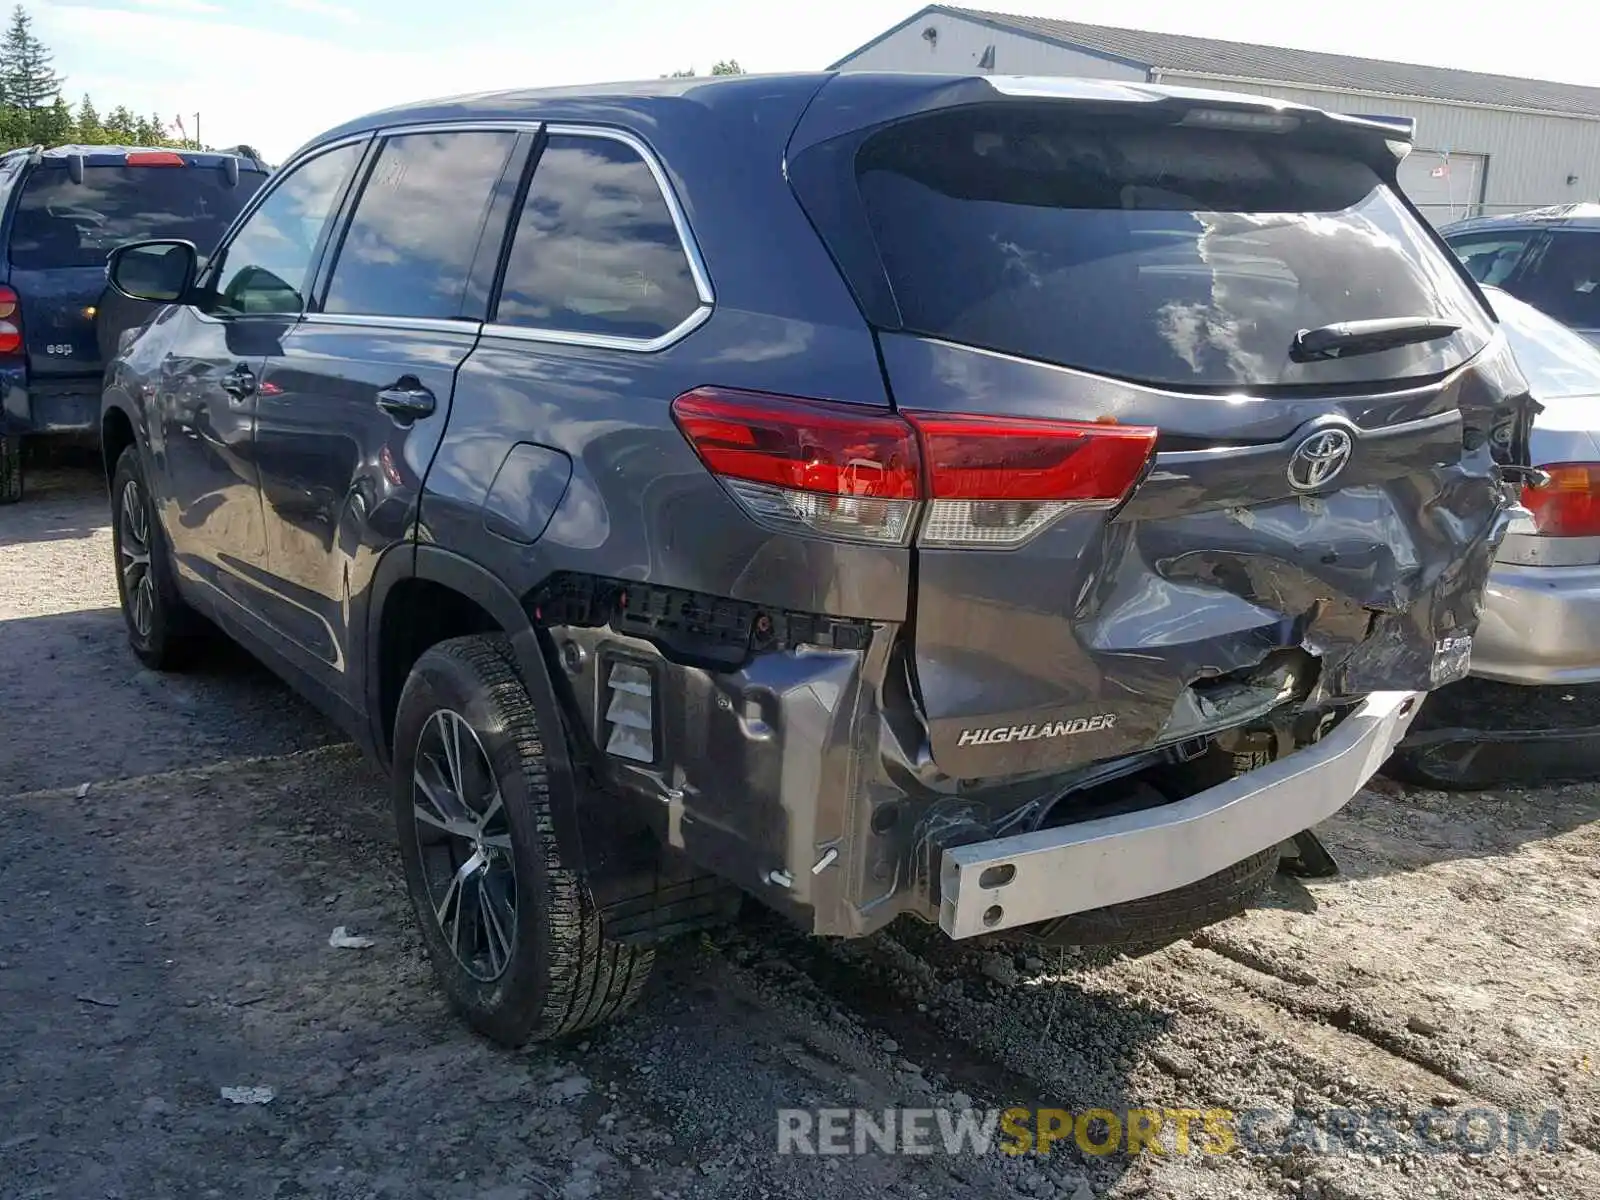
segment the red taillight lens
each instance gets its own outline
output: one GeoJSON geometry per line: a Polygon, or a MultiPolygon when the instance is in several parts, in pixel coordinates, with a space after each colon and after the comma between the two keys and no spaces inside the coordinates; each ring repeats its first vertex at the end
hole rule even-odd
{"type": "Polygon", "coordinates": [[[16,292],[8,286],[0,286],[0,357],[20,354],[23,349],[23,338],[21,326],[20,299],[16,292]]]}
{"type": "Polygon", "coordinates": [[[185,161],[180,154],[168,151],[137,151],[128,153],[125,157],[126,164],[130,166],[185,166],[185,161]]]}
{"type": "Polygon", "coordinates": [[[905,415],[921,436],[931,504],[918,541],[926,545],[1003,547],[1022,543],[1072,509],[1087,505],[1109,507],[1121,501],[1140,479],[1154,450],[1158,431],[1153,427],[911,412],[905,415]]]}
{"type": "Polygon", "coordinates": [[[720,477],[751,515],[770,525],[850,540],[901,545],[909,539],[920,491],[920,465],[914,436],[907,423],[885,412],[846,404],[789,398],[738,390],[706,387],[686,393],[673,402],[673,414],[680,428],[708,469],[720,477]]]}
{"type": "Polygon", "coordinates": [[[1151,427],[915,412],[898,415],[859,406],[708,387],[682,394],[673,404],[674,419],[701,459],[755,519],[771,526],[856,541],[901,545],[909,541],[921,499],[929,503],[917,542],[926,546],[1007,548],[1019,545],[1071,510],[1086,506],[1109,507],[1122,500],[1139,480],[1154,450],[1157,431],[1151,427]]]}
{"type": "Polygon", "coordinates": [[[1539,534],[1549,536],[1600,536],[1600,463],[1560,463],[1541,466],[1550,476],[1549,484],[1542,487],[1524,487],[1522,497],[1523,505],[1531,511],[1539,534]]]}

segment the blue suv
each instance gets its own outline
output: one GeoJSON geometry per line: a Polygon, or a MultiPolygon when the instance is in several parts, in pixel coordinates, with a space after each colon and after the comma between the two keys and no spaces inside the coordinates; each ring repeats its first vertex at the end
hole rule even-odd
{"type": "Polygon", "coordinates": [[[105,271],[108,253],[120,243],[157,237],[181,237],[209,251],[266,177],[262,163],[239,155],[108,146],[17,149],[0,156],[0,414],[0,504],[19,500],[23,489],[21,439],[24,434],[97,434],[104,362],[115,350],[119,333],[149,317],[154,307],[107,292],[105,271]]]}

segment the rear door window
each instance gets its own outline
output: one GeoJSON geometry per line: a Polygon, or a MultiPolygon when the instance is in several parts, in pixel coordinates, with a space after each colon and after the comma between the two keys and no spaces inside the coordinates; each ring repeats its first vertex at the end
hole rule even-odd
{"type": "Polygon", "coordinates": [[[649,341],[673,330],[696,312],[701,303],[690,264],[666,199],[649,166],[632,146],[606,136],[553,134],[540,156],[514,237],[495,318],[500,323],[580,336],[649,341]]]}
{"type": "Polygon", "coordinates": [[[1516,288],[1516,294],[1564,324],[1581,329],[1600,329],[1600,232],[1558,231],[1551,232],[1548,242],[1516,288]]]}
{"type": "Polygon", "coordinates": [[[871,230],[905,327],[913,332],[1131,380],[1196,389],[1376,381],[1441,374],[1477,352],[1490,336],[1487,316],[1454,265],[1368,164],[1288,135],[1168,126],[1099,115],[1090,120],[1022,106],[983,106],[903,121],[866,139],[856,159],[857,180],[871,230]],[[1460,323],[1464,331],[1440,341],[1320,362],[1294,363],[1288,353],[1298,331],[1338,322],[1385,317],[1439,318],[1460,323]]]}
{"type": "Polygon", "coordinates": [[[1511,275],[1535,235],[1534,231],[1515,231],[1506,233],[1465,235],[1448,239],[1449,245],[1475,280],[1485,285],[1502,286],[1511,275]]]}
{"type": "Polygon", "coordinates": [[[83,183],[74,183],[64,163],[48,159],[28,175],[17,205],[10,243],[11,263],[25,269],[102,266],[116,245],[149,238],[180,238],[194,242],[202,254],[209,253],[266,177],[255,171],[241,171],[236,185],[230,186],[220,168],[163,166],[85,166],[83,183]]]}
{"type": "Polygon", "coordinates": [[[451,319],[461,315],[463,296],[492,195],[517,138],[515,132],[430,132],[391,137],[384,145],[360,195],[332,271],[322,310],[332,313],[451,319]]]}

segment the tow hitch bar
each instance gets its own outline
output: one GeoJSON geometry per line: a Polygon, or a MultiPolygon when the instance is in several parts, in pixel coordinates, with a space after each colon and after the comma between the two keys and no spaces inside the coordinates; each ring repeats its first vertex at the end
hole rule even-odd
{"type": "Polygon", "coordinates": [[[1339,874],[1339,866],[1325,845],[1312,831],[1307,830],[1299,833],[1283,844],[1283,851],[1280,857],[1278,872],[1296,878],[1327,878],[1339,874]]]}

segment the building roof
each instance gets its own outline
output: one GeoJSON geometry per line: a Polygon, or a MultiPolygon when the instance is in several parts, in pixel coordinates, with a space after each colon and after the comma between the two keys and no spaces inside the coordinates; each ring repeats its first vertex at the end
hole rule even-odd
{"type": "MultiPolygon", "coordinates": [[[[957,17],[1152,70],[1391,96],[1524,109],[1600,118],[1600,88],[1262,45],[1110,27],[1065,20],[1007,14],[942,5],[930,5],[878,38],[934,14],[957,17]]],[[[838,66],[875,43],[868,43],[833,66],[838,66]]]]}

